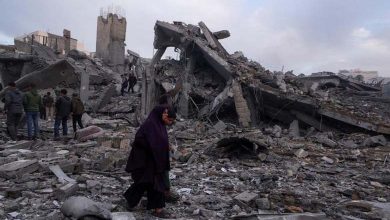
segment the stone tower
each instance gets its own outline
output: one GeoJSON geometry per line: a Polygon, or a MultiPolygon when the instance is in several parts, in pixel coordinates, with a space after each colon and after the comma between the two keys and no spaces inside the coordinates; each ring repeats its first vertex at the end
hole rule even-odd
{"type": "Polygon", "coordinates": [[[123,65],[125,58],[125,47],[126,27],[127,23],[125,18],[113,13],[108,13],[106,16],[102,15],[98,17],[97,22],[97,28],[96,51],[96,57],[102,58],[105,63],[113,66],[118,65],[123,65]]]}

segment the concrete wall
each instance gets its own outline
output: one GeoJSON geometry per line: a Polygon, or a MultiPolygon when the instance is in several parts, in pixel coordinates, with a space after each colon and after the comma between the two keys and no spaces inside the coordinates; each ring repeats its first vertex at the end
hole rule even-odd
{"type": "Polygon", "coordinates": [[[109,13],[106,19],[100,15],[97,20],[97,28],[96,51],[96,57],[102,58],[104,62],[113,65],[123,65],[125,56],[125,45],[126,27],[127,23],[125,18],[119,18],[118,15],[109,13]]]}

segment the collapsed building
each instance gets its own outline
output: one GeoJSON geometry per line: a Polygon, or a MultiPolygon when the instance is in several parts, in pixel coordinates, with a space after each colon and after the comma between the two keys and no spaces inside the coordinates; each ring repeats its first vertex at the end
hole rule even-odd
{"type": "MultiPolygon", "coordinates": [[[[212,31],[202,21],[197,25],[156,21],[154,47],[157,51],[150,60],[128,49],[125,56],[123,30],[118,30],[123,38],[116,38],[115,28],[105,28],[106,33],[115,33],[105,46],[106,53],[103,57],[92,58],[77,50],[71,50],[65,54],[58,54],[53,48],[38,42],[22,44],[26,52],[19,50],[17,45],[0,47],[0,77],[3,85],[16,80],[17,87],[22,89],[32,82],[41,90],[66,88],[79,93],[87,108],[82,120],[87,128],[76,133],[76,140],[68,138],[60,142],[51,141],[52,124],[42,121],[42,141],[21,141],[15,144],[9,144],[4,127],[0,127],[0,219],[64,219],[64,216],[76,218],[123,219],[146,219],[151,218],[142,207],[129,213],[121,203],[121,197],[131,178],[123,169],[130,150],[129,146],[137,130],[137,126],[163,95],[169,95],[180,117],[169,131],[170,141],[174,149],[170,177],[173,189],[179,193],[181,201],[166,208],[184,219],[389,219],[389,143],[388,139],[390,122],[388,87],[380,88],[334,74],[315,74],[311,76],[296,76],[291,72],[271,72],[256,62],[248,59],[240,52],[229,54],[219,41],[230,36],[228,30],[212,31]],[[143,82],[136,86],[138,93],[119,96],[120,75],[131,71],[143,82]],[[162,59],[167,47],[174,47],[180,54],[180,60],[162,59]]],[[[108,25],[109,21],[99,17],[98,21],[108,25]]],[[[110,15],[115,22],[121,22],[118,16],[110,15]]],[[[4,115],[0,114],[0,122],[6,121],[4,115]]],[[[6,88],[0,91],[1,98],[6,88]]],[[[22,137],[26,131],[22,129],[22,137]]]]}
{"type": "MultiPolygon", "coordinates": [[[[355,102],[340,104],[329,91],[335,88],[345,90],[345,97],[339,97],[339,100],[348,100],[351,94],[366,93],[379,97],[381,93],[381,88],[371,86],[339,76],[313,77],[297,77],[293,74],[273,73],[267,70],[258,63],[247,59],[240,51],[230,55],[218,40],[231,36],[228,30],[213,32],[201,21],[197,26],[180,22],[169,23],[157,21],[155,27],[155,35],[154,46],[157,50],[143,76],[142,112],[145,116],[156,103],[159,96],[175,88],[174,98],[179,112],[183,117],[209,118],[213,116],[222,120],[227,119],[245,127],[257,126],[263,121],[278,121],[287,125],[295,120],[299,120],[300,124],[320,130],[339,129],[344,132],[362,130],[383,134],[390,134],[390,123],[386,119],[389,115],[388,104],[381,99],[363,99],[370,104],[359,105],[355,102]],[[180,60],[160,60],[168,46],[176,48],[180,51],[180,60]],[[366,106],[378,106],[378,111],[366,108],[366,106]],[[349,105],[356,106],[354,110],[348,109],[349,105]]],[[[342,96],[342,91],[336,95],[342,96]]]]}

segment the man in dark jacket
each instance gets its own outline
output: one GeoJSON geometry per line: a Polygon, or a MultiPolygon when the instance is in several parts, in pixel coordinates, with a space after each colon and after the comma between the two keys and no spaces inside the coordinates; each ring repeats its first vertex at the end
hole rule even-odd
{"type": "Polygon", "coordinates": [[[24,96],[23,101],[23,105],[26,113],[27,121],[28,139],[30,140],[35,139],[38,137],[39,133],[39,126],[38,122],[39,116],[39,112],[42,106],[42,102],[41,97],[38,93],[36,89],[34,84],[30,84],[27,88],[27,91],[24,96]],[[32,135],[33,129],[34,127],[34,136],[32,135]]]}
{"type": "Polygon", "coordinates": [[[129,82],[126,76],[122,76],[122,80],[121,91],[121,95],[124,96],[124,94],[126,90],[126,89],[128,86],[129,82]]]}
{"type": "Polygon", "coordinates": [[[129,83],[128,91],[130,94],[130,89],[133,94],[134,92],[134,87],[137,83],[137,79],[135,75],[132,73],[130,73],[128,81],[129,81],[128,85],[129,83]]]}
{"type": "Polygon", "coordinates": [[[71,103],[72,109],[72,115],[73,131],[76,132],[77,130],[76,122],[80,126],[78,127],[83,128],[82,120],[82,116],[84,112],[84,106],[78,94],[74,93],[73,95],[72,93],[72,99],[71,103]]]}
{"type": "Polygon", "coordinates": [[[56,110],[55,114],[54,133],[54,138],[57,139],[59,138],[59,128],[62,123],[63,136],[67,136],[68,132],[67,123],[67,121],[71,112],[71,100],[67,95],[67,89],[63,89],[60,91],[60,95],[56,101],[55,106],[55,110],[56,110]]]}
{"type": "Polygon", "coordinates": [[[12,82],[8,84],[9,88],[5,95],[5,102],[4,109],[6,113],[7,117],[7,122],[6,122],[9,135],[11,137],[12,141],[16,141],[17,140],[17,136],[18,126],[20,120],[23,112],[23,96],[21,92],[16,88],[16,83],[12,82]]]}

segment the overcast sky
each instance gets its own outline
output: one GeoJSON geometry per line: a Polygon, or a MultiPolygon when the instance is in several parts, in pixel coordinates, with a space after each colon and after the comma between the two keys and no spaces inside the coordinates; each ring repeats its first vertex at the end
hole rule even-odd
{"type": "Polygon", "coordinates": [[[144,57],[151,57],[153,52],[154,24],[156,20],[169,21],[181,21],[188,23],[196,24],[200,21],[204,21],[212,31],[226,29],[231,32],[231,37],[221,41],[230,53],[241,50],[249,58],[257,61],[270,70],[291,70],[295,72],[308,74],[320,71],[330,71],[337,72],[341,69],[350,69],[359,68],[365,70],[378,70],[380,75],[390,77],[390,1],[384,0],[141,0],[0,0],[0,44],[13,44],[13,37],[38,30],[42,30],[61,35],[64,27],[72,31],[72,37],[84,42],[88,50],[94,51],[96,42],[96,23],[101,7],[105,8],[111,5],[120,6],[125,10],[127,21],[127,31],[126,40],[127,48],[139,53],[144,57]]]}

